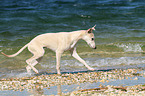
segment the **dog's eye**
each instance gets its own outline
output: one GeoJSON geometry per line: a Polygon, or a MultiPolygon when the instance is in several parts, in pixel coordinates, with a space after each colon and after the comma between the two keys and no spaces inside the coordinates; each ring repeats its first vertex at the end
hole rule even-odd
{"type": "Polygon", "coordinates": [[[95,38],[92,38],[92,42],[94,39],[95,38]]]}

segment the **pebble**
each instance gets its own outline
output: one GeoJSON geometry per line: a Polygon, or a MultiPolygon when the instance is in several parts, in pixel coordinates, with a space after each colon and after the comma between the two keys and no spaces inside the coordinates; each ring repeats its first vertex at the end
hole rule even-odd
{"type": "Polygon", "coordinates": [[[138,80],[138,78],[136,77],[132,80],[138,80]]]}

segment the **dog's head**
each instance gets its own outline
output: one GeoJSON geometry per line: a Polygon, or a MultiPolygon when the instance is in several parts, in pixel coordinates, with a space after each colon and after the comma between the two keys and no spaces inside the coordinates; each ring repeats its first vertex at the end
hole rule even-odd
{"type": "Polygon", "coordinates": [[[95,28],[96,24],[94,27],[90,28],[87,30],[86,30],[85,34],[82,39],[85,40],[90,47],[96,49],[94,36],[93,31],[94,29],[95,31],[95,28]]]}

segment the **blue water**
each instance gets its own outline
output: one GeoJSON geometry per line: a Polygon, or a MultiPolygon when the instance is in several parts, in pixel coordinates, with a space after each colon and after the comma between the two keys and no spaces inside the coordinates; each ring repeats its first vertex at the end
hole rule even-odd
{"type": "MultiPolygon", "coordinates": [[[[78,45],[78,52],[87,62],[91,66],[95,68],[107,66],[113,66],[137,64],[145,64],[144,54],[145,48],[144,41],[145,43],[145,16],[145,0],[0,0],[0,51],[4,52],[7,54],[12,54],[16,52],[23,46],[36,36],[40,34],[52,32],[54,33],[64,31],[68,32],[72,31],[77,30],[87,29],[95,25],[96,25],[96,31],[94,31],[96,44],[97,46],[97,50],[93,50],[87,46],[84,41],[80,41],[78,45]],[[112,55],[112,53],[116,53],[118,55],[112,55]]],[[[28,50],[24,50],[20,55],[14,58],[7,58],[0,54],[0,77],[10,76],[6,74],[22,73],[27,71],[25,69],[26,65],[25,60],[31,57],[31,55],[28,50]]],[[[55,67],[55,53],[51,52],[52,51],[46,49],[46,54],[43,59],[41,63],[36,66],[37,69],[50,72],[56,72],[55,67]]],[[[61,63],[62,71],[68,71],[82,70],[87,69],[83,65],[67,55],[65,55],[62,59],[61,63]]]]}
{"type": "MultiPolygon", "coordinates": [[[[30,36],[34,37],[36,35],[48,32],[69,31],[75,30],[86,29],[96,24],[96,28],[95,35],[96,33],[96,38],[108,38],[113,37],[117,38],[134,37],[144,37],[144,33],[145,29],[144,27],[145,23],[144,20],[145,20],[144,16],[145,8],[145,1],[143,0],[88,0],[36,0],[1,0],[0,3],[0,33],[1,41],[10,40],[12,42],[18,39],[23,39],[30,36]]],[[[24,43],[25,44],[26,40],[24,43]]]]}

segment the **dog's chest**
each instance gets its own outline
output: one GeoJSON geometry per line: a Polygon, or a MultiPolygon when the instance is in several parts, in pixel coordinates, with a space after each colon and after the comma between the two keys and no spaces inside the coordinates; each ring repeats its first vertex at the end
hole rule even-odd
{"type": "Polygon", "coordinates": [[[70,46],[70,48],[74,48],[75,44],[76,46],[77,41],[76,41],[72,42],[72,44],[70,46]]]}

